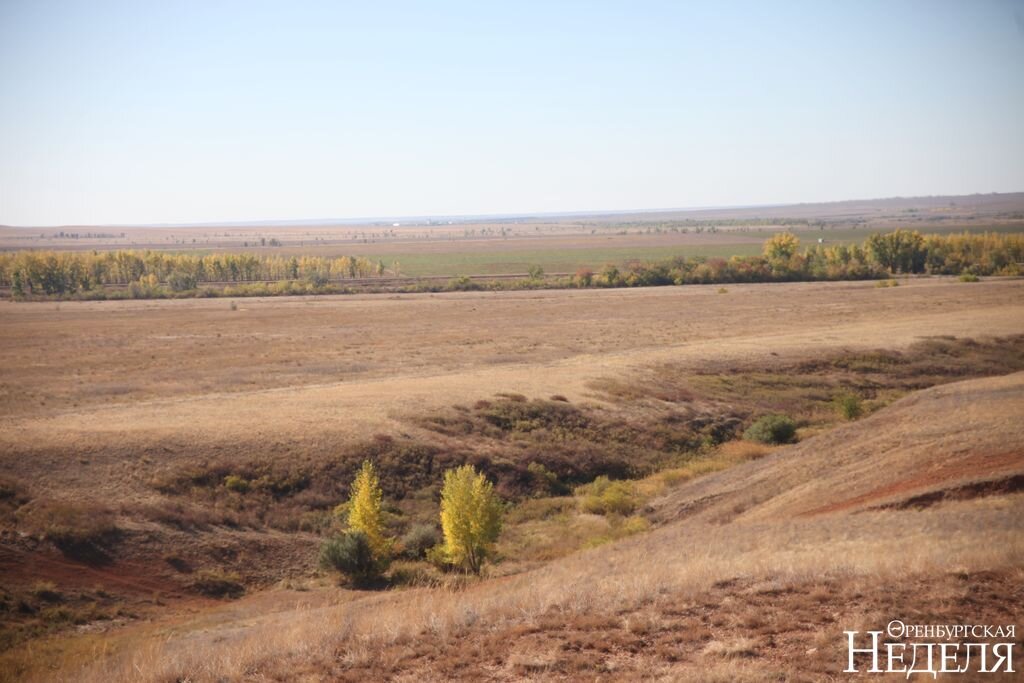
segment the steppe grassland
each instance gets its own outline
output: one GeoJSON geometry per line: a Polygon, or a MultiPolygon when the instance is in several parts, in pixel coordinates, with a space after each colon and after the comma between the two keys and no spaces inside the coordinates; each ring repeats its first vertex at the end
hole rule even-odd
{"type": "MultiPolygon", "coordinates": [[[[151,495],[153,471],[194,461],[280,452],[312,460],[331,456],[347,440],[393,429],[430,437],[409,424],[407,417],[511,391],[538,398],[561,394],[575,402],[601,402],[609,377],[629,384],[666,362],[694,370],[738,368],[754,360],[797,360],[844,349],[901,348],[931,336],[1007,335],[1021,332],[1020,281],[994,280],[969,285],[945,279],[920,279],[882,290],[865,283],[730,286],[723,295],[714,286],[636,290],[339,297],[294,300],[202,301],[3,305],[5,412],[0,454],[5,469],[33,483],[39,493],[134,502],[151,495]]],[[[595,595],[626,595],[622,605],[666,581],[669,596],[707,586],[702,577],[720,576],[734,564],[748,580],[797,581],[830,568],[811,565],[812,548],[838,534],[838,524],[814,537],[817,522],[794,530],[785,526],[754,534],[721,537],[743,556],[702,561],[700,553],[661,564],[661,554],[642,573],[618,569],[590,586],[595,595]],[[743,569],[759,547],[766,568],[763,575],[743,569]],[[790,548],[786,555],[751,544],[758,538],[790,548]]],[[[302,619],[243,634],[235,647],[215,653],[191,639],[185,647],[201,654],[210,674],[246,671],[282,632],[309,638],[309,666],[341,648],[352,667],[380,664],[366,657],[373,643],[392,642],[369,626],[361,607],[329,621],[320,639],[302,619]],[[350,623],[354,640],[337,639],[350,623]]],[[[529,615],[536,609],[566,609],[553,603],[561,577],[525,588],[522,577],[497,578],[492,585],[520,587],[499,598],[478,587],[454,595],[476,596],[473,604],[441,592],[410,590],[410,632],[398,631],[394,644],[427,625],[428,633],[453,633],[472,621],[511,623],[502,604],[529,615]]],[[[956,536],[936,548],[970,567],[1014,566],[1014,544],[1004,527],[1020,511],[1003,507],[987,501],[982,542],[997,550],[998,558],[965,537],[975,523],[971,516],[942,518],[956,536]]],[[[149,649],[144,633],[130,633],[120,642],[144,655],[136,664],[154,675],[203,667],[177,649],[149,649]]],[[[876,540],[854,538],[831,553],[841,576],[860,562],[869,582],[875,562],[889,563],[876,540]]],[[[908,558],[905,570],[932,573],[937,565],[927,543],[908,558]]],[[[561,561],[570,573],[584,570],[572,563],[617,556],[609,547],[561,561]]],[[[872,518],[905,526],[924,518],[881,511],[872,518]]],[[[399,624],[402,597],[371,597],[372,609],[383,601],[399,624]]],[[[547,655],[522,653],[516,661],[527,670],[547,655]]],[[[680,544],[685,535],[650,537],[680,544]]],[[[720,647],[731,652],[744,644],[729,640],[720,647]]],[[[81,664],[83,640],[70,662],[81,664]]],[[[901,571],[886,563],[879,576],[901,571]]],[[[579,596],[563,595],[570,607],[579,596]]]]}

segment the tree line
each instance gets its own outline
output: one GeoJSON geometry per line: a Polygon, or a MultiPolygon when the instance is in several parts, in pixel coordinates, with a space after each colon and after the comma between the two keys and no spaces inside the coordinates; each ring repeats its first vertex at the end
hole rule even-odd
{"type": "Polygon", "coordinates": [[[303,281],[318,284],[343,278],[364,278],[384,275],[385,265],[362,257],[343,256],[334,258],[310,256],[292,256],[221,253],[201,255],[151,251],[120,250],[111,252],[80,252],[28,251],[0,254],[0,285],[11,287],[14,296],[37,294],[53,295],[72,294],[101,288],[105,285],[127,285],[138,283],[145,285],[163,285],[175,292],[191,291],[207,283],[241,283],[261,281],[303,281]]]}
{"type": "Polygon", "coordinates": [[[599,274],[585,268],[577,272],[574,278],[576,286],[608,286],[612,287],[793,281],[879,279],[896,274],[989,275],[1017,275],[1024,266],[1024,235],[995,233],[943,235],[923,235],[916,231],[896,230],[889,233],[873,233],[863,243],[830,245],[817,244],[801,249],[799,237],[789,232],[777,233],[767,240],[760,255],[724,258],[688,257],[682,256],[659,262],[633,263],[622,269],[609,264],[599,274]]]}
{"type": "MultiPolygon", "coordinates": [[[[599,272],[583,267],[571,279],[544,279],[532,271],[528,281],[485,284],[462,277],[441,285],[418,283],[405,286],[404,291],[437,291],[497,288],[577,287],[616,287],[786,281],[880,279],[894,274],[993,275],[1017,275],[1024,267],[1024,234],[983,234],[923,235],[916,231],[898,229],[892,232],[870,234],[861,244],[812,244],[802,249],[798,237],[790,232],[778,232],[766,241],[761,255],[724,258],[694,256],[606,266],[599,272]]],[[[385,264],[362,257],[327,257],[238,254],[189,255],[155,251],[75,252],[27,251],[0,254],[0,286],[10,287],[13,298],[68,295],[105,299],[104,285],[127,285],[126,298],[151,298],[173,296],[218,295],[207,283],[236,283],[223,293],[230,296],[329,293],[344,292],[329,282],[385,275],[385,264]],[[272,287],[259,284],[265,281],[276,283],[272,287]]],[[[398,263],[390,271],[398,275],[398,263]]]]}

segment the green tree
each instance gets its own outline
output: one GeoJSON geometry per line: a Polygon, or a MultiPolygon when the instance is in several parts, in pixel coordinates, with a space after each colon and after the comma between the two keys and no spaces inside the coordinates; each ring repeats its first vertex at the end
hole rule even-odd
{"type": "Polygon", "coordinates": [[[444,539],[444,552],[449,563],[479,574],[483,563],[501,530],[501,504],[493,490],[493,485],[469,464],[445,473],[441,497],[441,522],[444,539]]]}
{"type": "Polygon", "coordinates": [[[392,541],[386,534],[382,506],[382,493],[377,475],[373,464],[367,460],[363,464],[352,484],[348,510],[348,526],[351,531],[364,533],[376,559],[383,559],[389,555],[392,541]]]}
{"type": "Polygon", "coordinates": [[[923,272],[928,254],[924,239],[918,231],[898,230],[886,234],[874,233],[869,236],[865,243],[865,248],[871,259],[891,272],[916,273],[923,272]]]}

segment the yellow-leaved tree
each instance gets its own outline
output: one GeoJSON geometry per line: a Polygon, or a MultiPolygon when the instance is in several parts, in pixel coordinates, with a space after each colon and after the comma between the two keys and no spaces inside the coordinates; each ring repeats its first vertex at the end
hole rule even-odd
{"type": "Polygon", "coordinates": [[[764,254],[768,259],[774,263],[786,264],[793,255],[797,253],[800,241],[798,237],[789,231],[777,233],[764,243],[764,254]]]}
{"type": "Polygon", "coordinates": [[[444,551],[448,562],[476,573],[480,572],[484,561],[501,531],[501,503],[493,490],[493,485],[470,465],[465,465],[445,473],[441,497],[441,521],[444,538],[444,551]]]}
{"type": "Polygon", "coordinates": [[[363,532],[368,540],[375,559],[380,560],[385,558],[389,555],[392,543],[391,539],[387,537],[383,518],[382,503],[382,493],[377,475],[372,462],[366,460],[352,483],[348,511],[348,525],[351,531],[363,532]]]}

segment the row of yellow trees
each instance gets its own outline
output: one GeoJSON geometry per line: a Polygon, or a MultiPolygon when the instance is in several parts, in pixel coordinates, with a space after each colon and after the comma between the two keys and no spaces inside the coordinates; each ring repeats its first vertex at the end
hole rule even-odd
{"type": "Polygon", "coordinates": [[[189,291],[205,283],[302,280],[317,283],[343,278],[362,278],[384,275],[385,267],[381,261],[374,262],[364,257],[345,256],[334,258],[310,256],[292,256],[241,254],[179,254],[155,251],[76,252],[24,251],[0,255],[0,285],[10,286],[16,295],[39,293],[51,295],[87,291],[107,285],[123,285],[153,279],[175,291],[189,291]]]}
{"type": "MultiPolygon", "coordinates": [[[[996,275],[1018,274],[1024,263],[1024,235],[1015,233],[924,235],[916,231],[897,230],[869,235],[861,244],[813,245],[801,250],[799,238],[788,232],[778,233],[766,241],[762,255],[727,258],[679,257],[660,262],[632,263],[625,269],[611,264],[598,274],[582,267],[570,284],[581,287],[598,286],[618,287],[799,280],[840,280],[878,278],[897,273],[996,275]]],[[[128,297],[168,296],[176,292],[194,292],[205,283],[271,281],[287,284],[300,281],[319,291],[330,280],[384,275],[385,265],[362,257],[331,258],[241,254],[190,255],[153,251],[119,251],[115,252],[18,252],[0,255],[0,286],[10,286],[14,297],[76,294],[100,289],[92,295],[102,295],[103,285],[129,284],[128,297]]],[[[451,289],[471,288],[468,278],[465,286],[454,280],[451,289]]],[[[543,272],[537,267],[530,279],[539,281],[543,272]]],[[[275,293],[290,293],[293,289],[286,287],[275,293]]],[[[392,265],[392,272],[398,273],[398,264],[392,265]]]]}
{"type": "MultiPolygon", "coordinates": [[[[500,533],[502,505],[490,482],[469,464],[445,472],[440,503],[440,520],[443,536],[442,544],[430,552],[431,558],[474,573],[480,572],[500,533]]],[[[394,551],[395,539],[388,534],[384,517],[382,489],[373,464],[366,460],[352,483],[347,510],[347,530],[344,535],[327,541],[321,548],[321,564],[362,580],[374,577],[386,570],[394,551]]]]}
{"type": "Polygon", "coordinates": [[[1024,235],[999,233],[944,235],[923,235],[915,231],[897,230],[892,232],[871,234],[862,244],[812,245],[801,250],[798,236],[788,232],[777,233],[765,242],[762,254],[753,256],[733,256],[729,258],[679,257],[659,262],[634,263],[623,269],[613,265],[606,266],[599,274],[585,268],[578,271],[573,281],[580,287],[598,286],[617,287],[821,280],[849,280],[881,278],[897,273],[912,274],[928,274],[1017,275],[1024,267],[1024,235]]]}

